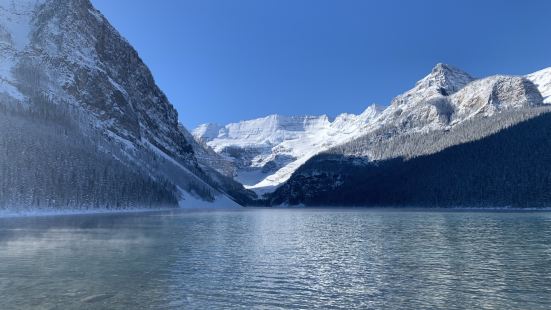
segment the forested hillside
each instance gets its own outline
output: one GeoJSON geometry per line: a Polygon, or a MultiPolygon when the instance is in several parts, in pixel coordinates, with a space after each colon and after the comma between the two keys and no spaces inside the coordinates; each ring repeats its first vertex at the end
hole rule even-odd
{"type": "Polygon", "coordinates": [[[173,184],[163,180],[155,179],[136,167],[131,167],[129,162],[124,163],[116,158],[124,154],[115,147],[105,142],[101,136],[83,135],[71,118],[70,111],[54,106],[47,109],[17,110],[10,109],[0,104],[0,177],[0,209],[45,209],[60,208],[81,209],[104,208],[140,208],[177,206],[179,197],[173,184]]]}
{"type": "MultiPolygon", "coordinates": [[[[412,206],[437,207],[551,207],[551,125],[551,113],[544,113],[533,118],[502,130],[485,138],[450,147],[434,154],[409,158],[399,157],[367,163],[364,159],[334,154],[324,154],[312,159],[299,170],[290,181],[275,192],[268,203],[275,204],[287,203],[292,204],[350,206],[412,206]]],[[[474,126],[471,131],[476,132],[480,127],[474,126]]]]}

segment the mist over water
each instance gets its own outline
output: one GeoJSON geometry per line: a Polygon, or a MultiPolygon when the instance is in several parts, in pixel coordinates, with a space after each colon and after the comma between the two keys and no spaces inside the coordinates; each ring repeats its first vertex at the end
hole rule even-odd
{"type": "Polygon", "coordinates": [[[212,309],[221,308],[305,308],[319,307],[339,309],[364,308],[412,309],[429,308],[469,309],[548,309],[551,305],[551,213],[445,212],[354,209],[247,209],[231,211],[220,210],[160,212],[137,214],[68,216],[7,219],[0,219],[0,298],[3,308],[123,309],[136,308],[212,309]]]}

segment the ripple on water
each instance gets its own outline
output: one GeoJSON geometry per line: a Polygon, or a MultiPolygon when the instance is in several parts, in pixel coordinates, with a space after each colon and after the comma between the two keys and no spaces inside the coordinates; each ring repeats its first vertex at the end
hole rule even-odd
{"type": "Polygon", "coordinates": [[[318,210],[269,210],[258,210],[164,213],[158,214],[98,215],[0,220],[0,294],[2,309],[19,308],[104,308],[117,309],[140,308],[208,309],[219,308],[284,308],[309,309],[315,307],[339,309],[362,308],[418,309],[425,308],[472,309],[549,309],[551,305],[551,213],[428,212],[330,209],[318,210]]]}

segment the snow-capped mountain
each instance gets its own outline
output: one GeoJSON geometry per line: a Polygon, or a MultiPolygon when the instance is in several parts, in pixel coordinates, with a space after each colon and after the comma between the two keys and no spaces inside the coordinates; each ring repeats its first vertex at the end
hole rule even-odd
{"type": "Polygon", "coordinates": [[[196,139],[205,143],[217,152],[234,163],[237,169],[235,177],[247,187],[261,193],[272,190],[280,184],[286,181],[296,169],[314,155],[353,138],[358,137],[382,111],[380,107],[372,105],[359,115],[349,114],[342,114],[331,120],[327,115],[317,116],[290,116],[272,115],[262,118],[224,125],[208,124],[201,125],[194,130],[193,134],[196,139]]]}
{"type": "Polygon", "coordinates": [[[328,153],[317,155],[296,171],[290,179],[273,193],[268,195],[267,203],[271,205],[289,204],[294,205],[298,204],[316,206],[374,206],[459,208],[538,208],[551,206],[549,169],[550,165],[549,154],[551,150],[551,106],[542,106],[512,111],[504,111],[489,117],[475,117],[447,131],[435,131],[394,138],[376,146],[387,150],[387,154],[404,154],[413,149],[428,149],[434,152],[420,153],[408,158],[392,155],[383,160],[367,161],[363,158],[335,153],[328,153]]]}
{"type": "MultiPolygon", "coordinates": [[[[539,106],[544,104],[542,97],[536,85],[525,77],[497,75],[479,79],[472,78],[466,73],[449,65],[437,64],[431,73],[416,83],[415,87],[401,95],[397,96],[363,135],[359,140],[363,140],[364,144],[375,135],[379,139],[387,139],[405,134],[422,133],[440,130],[449,130],[474,117],[490,117],[498,112],[539,106]]],[[[373,152],[378,150],[365,145],[360,148],[356,147],[344,152],[362,156],[375,157],[373,152]]],[[[353,145],[358,142],[350,141],[353,145]]],[[[343,149],[344,142],[339,149],[343,149]]]]}
{"type": "Polygon", "coordinates": [[[372,129],[391,126],[396,128],[396,134],[403,134],[407,132],[447,129],[464,121],[475,115],[491,116],[495,112],[511,108],[541,104],[541,96],[536,86],[524,77],[510,76],[493,76],[476,80],[467,73],[449,65],[437,64],[428,75],[416,83],[415,87],[396,97],[380,116],[372,129]]]}
{"type": "MultiPolygon", "coordinates": [[[[387,139],[394,136],[438,130],[448,130],[476,116],[492,116],[495,112],[525,107],[542,105],[540,92],[545,95],[550,92],[551,78],[549,68],[524,77],[512,76],[494,76],[478,79],[461,70],[449,65],[439,63],[411,89],[393,99],[389,106],[385,109],[375,105],[368,107],[361,115],[341,114],[332,121],[326,116],[292,117],[273,115],[262,118],[234,123],[223,126],[215,124],[204,124],[193,130],[194,137],[210,146],[218,153],[232,161],[237,167],[236,178],[247,187],[261,193],[269,192],[286,181],[300,166],[315,155],[328,150],[337,149],[368,134],[377,132],[377,139],[387,139]]],[[[347,149],[358,156],[372,156],[379,151],[366,147],[347,149]]]]}
{"type": "Polygon", "coordinates": [[[409,158],[434,153],[451,146],[482,138],[510,126],[546,111],[548,107],[544,104],[542,96],[534,84],[524,77],[504,76],[493,76],[487,78],[476,80],[468,84],[464,88],[449,96],[436,95],[402,108],[398,105],[392,105],[383,112],[380,119],[370,130],[360,137],[329,150],[330,153],[361,157],[368,161],[382,160],[390,158],[401,157],[409,158]],[[479,130],[456,136],[452,139],[435,139],[440,133],[462,131],[473,122],[481,124],[480,118],[488,121],[479,130]],[[431,143],[411,143],[423,135],[431,136],[431,143]]]}
{"type": "MultiPolygon", "coordinates": [[[[524,129],[535,125],[519,126],[523,122],[541,125],[551,112],[551,106],[545,104],[541,92],[545,93],[548,82],[545,70],[526,77],[497,75],[474,80],[467,74],[448,65],[438,64],[431,73],[416,84],[414,88],[399,96],[376,118],[361,136],[315,156],[297,170],[285,184],[268,197],[271,203],[342,204],[381,204],[418,203],[417,199],[430,205],[442,200],[452,204],[467,201],[469,191],[475,192],[474,181],[464,182],[478,173],[496,175],[479,181],[490,189],[500,182],[507,186],[514,186],[514,182],[504,182],[492,166],[485,167],[476,163],[468,164],[469,160],[477,162],[478,158],[473,157],[469,159],[457,158],[458,154],[447,150],[459,145],[469,157],[481,152],[486,156],[499,156],[503,151],[511,155],[516,151],[505,144],[498,150],[494,144],[487,148],[482,144],[466,143],[481,140],[495,141],[489,136],[514,137],[524,136],[531,131],[524,129]],[[439,197],[442,193],[451,191],[445,188],[436,193],[408,193],[409,189],[416,188],[418,183],[434,188],[454,182],[444,179],[445,170],[453,177],[462,174],[465,178],[456,181],[466,183],[455,197],[439,197]],[[448,167],[444,162],[432,163],[422,158],[444,158],[451,163],[448,167]],[[417,179],[418,174],[427,174],[428,180],[417,179]],[[515,127],[505,134],[500,133],[511,127],[515,127]],[[394,183],[398,186],[396,190],[391,189],[394,183]],[[474,166],[476,171],[469,172],[474,166]]],[[[538,156],[529,156],[536,166],[545,166],[547,160],[538,156]]],[[[520,174],[520,165],[502,170],[509,174],[520,174]]],[[[514,157],[508,156],[494,162],[518,162],[514,157]]],[[[480,195],[479,203],[491,196],[480,195]]],[[[534,203],[539,202],[526,198],[527,202],[534,203]]],[[[513,198],[503,200],[511,204],[513,198]]]]}
{"type": "MultiPolygon", "coordinates": [[[[194,154],[201,150],[184,127],[179,125],[177,112],[156,84],[150,71],[133,48],[87,0],[0,0],[0,103],[6,112],[4,118],[13,122],[34,118],[46,123],[51,120],[50,114],[66,117],[67,127],[77,124],[74,136],[80,135],[82,140],[94,145],[101,158],[113,158],[120,168],[139,175],[143,180],[171,188],[175,198],[183,205],[188,205],[187,201],[195,199],[211,201],[222,200],[229,205],[236,205],[227,195],[226,180],[223,185],[219,182],[220,174],[214,170],[204,171],[194,154]]],[[[102,181],[88,175],[81,175],[82,171],[74,171],[74,174],[89,179],[91,186],[102,181]]],[[[239,186],[234,181],[231,187],[234,192],[239,186]]],[[[28,141],[29,145],[36,145],[38,141],[28,141]]],[[[58,158],[65,156],[61,148],[58,158]]],[[[45,127],[59,126],[51,123],[45,127]]],[[[51,137],[60,143],[61,139],[51,137]]]]}

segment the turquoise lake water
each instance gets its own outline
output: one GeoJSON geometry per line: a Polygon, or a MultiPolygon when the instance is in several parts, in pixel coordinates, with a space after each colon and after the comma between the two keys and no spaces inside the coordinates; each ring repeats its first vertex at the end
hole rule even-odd
{"type": "Polygon", "coordinates": [[[62,216],[0,219],[0,309],[308,309],[315,308],[342,309],[551,309],[551,212],[454,212],[358,209],[244,209],[237,210],[181,211],[125,214],[62,216]]]}

